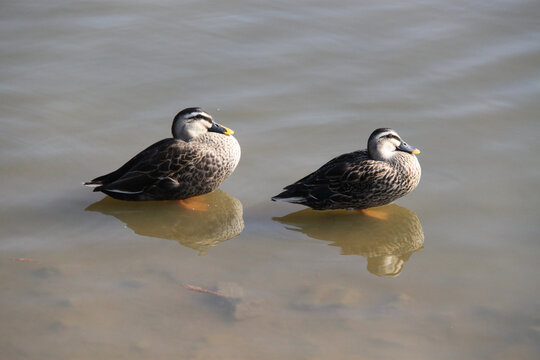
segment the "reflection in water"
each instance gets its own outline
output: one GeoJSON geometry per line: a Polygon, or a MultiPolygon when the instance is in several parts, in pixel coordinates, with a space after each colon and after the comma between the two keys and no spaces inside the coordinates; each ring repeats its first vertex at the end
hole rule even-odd
{"type": "Polygon", "coordinates": [[[404,265],[413,253],[421,249],[424,241],[424,234],[419,220],[415,213],[405,208],[393,204],[373,209],[386,218],[383,220],[368,216],[356,211],[337,210],[325,211],[316,211],[309,209],[302,210],[273,220],[292,226],[286,228],[304,233],[312,238],[332,242],[331,246],[337,246],[342,249],[341,254],[346,255],[354,254],[366,257],[368,262],[367,268],[371,273],[381,276],[398,276],[404,265]]]}
{"type": "Polygon", "coordinates": [[[243,213],[243,207],[239,200],[220,190],[195,198],[204,204],[204,210],[190,210],[175,201],[162,201],[140,202],[122,201],[107,197],[87,207],[85,211],[95,211],[114,216],[123,222],[137,234],[147,236],[174,240],[187,247],[200,251],[203,256],[209,248],[215,246],[221,242],[238,236],[244,228],[243,213]]]}

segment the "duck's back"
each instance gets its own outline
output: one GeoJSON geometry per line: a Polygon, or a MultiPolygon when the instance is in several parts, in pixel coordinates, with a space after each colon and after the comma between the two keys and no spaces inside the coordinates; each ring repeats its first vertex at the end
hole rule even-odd
{"type": "Polygon", "coordinates": [[[240,147],[235,137],[214,133],[207,133],[187,142],[176,139],[165,139],[144,150],[119,169],[112,173],[93,180],[102,184],[93,191],[101,191],[115,198],[125,200],[163,200],[184,199],[214,191],[235,169],[240,159],[240,147]]]}
{"type": "Polygon", "coordinates": [[[420,166],[415,156],[404,153],[397,153],[393,160],[388,162],[370,159],[367,150],[361,150],[339,156],[331,160],[314,172],[286,187],[285,191],[273,198],[275,200],[281,200],[305,205],[318,210],[352,208],[361,209],[388,204],[411,191],[416,187],[420,179],[420,166]]]}

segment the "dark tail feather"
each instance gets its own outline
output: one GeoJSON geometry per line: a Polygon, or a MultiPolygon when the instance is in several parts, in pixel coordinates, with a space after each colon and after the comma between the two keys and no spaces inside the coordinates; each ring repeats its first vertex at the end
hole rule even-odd
{"type": "Polygon", "coordinates": [[[98,188],[99,187],[103,185],[102,183],[98,181],[92,180],[93,181],[83,182],[83,185],[92,188],[94,188],[94,191],[99,191],[98,188]]]}
{"type": "Polygon", "coordinates": [[[281,193],[271,198],[272,201],[282,201],[296,203],[302,203],[305,199],[304,197],[291,189],[287,189],[281,193]]]}

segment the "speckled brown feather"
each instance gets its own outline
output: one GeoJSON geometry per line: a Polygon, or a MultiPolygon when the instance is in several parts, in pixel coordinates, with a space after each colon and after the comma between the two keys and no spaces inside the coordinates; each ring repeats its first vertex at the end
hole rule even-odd
{"type": "Polygon", "coordinates": [[[240,147],[237,141],[233,136],[210,132],[195,138],[188,142],[172,138],[162,140],[152,145],[138,154],[119,169],[111,173],[92,180],[89,184],[99,184],[93,191],[101,191],[115,198],[123,200],[180,200],[214,191],[234,170],[240,160],[240,147]]]}
{"type": "Polygon", "coordinates": [[[336,157],[311,174],[284,188],[285,191],[274,197],[273,200],[283,200],[308,206],[316,210],[349,208],[362,209],[388,204],[412,191],[419,183],[421,172],[419,163],[414,155],[403,152],[397,152],[391,161],[379,161],[370,159],[367,150],[361,150],[336,157]]]}

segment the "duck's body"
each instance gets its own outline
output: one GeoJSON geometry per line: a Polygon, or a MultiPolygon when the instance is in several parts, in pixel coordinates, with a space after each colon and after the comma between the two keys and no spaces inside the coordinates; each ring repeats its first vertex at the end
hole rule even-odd
{"type": "Polygon", "coordinates": [[[125,200],[143,201],[150,200],[180,200],[214,191],[235,169],[239,161],[241,153],[240,146],[237,140],[231,135],[232,131],[215,123],[209,115],[199,108],[189,108],[180,112],[175,118],[173,125],[173,138],[164,139],[150,146],[138,154],[116,171],[99,177],[85,184],[114,198],[125,200]]]}
{"type": "Polygon", "coordinates": [[[283,192],[271,199],[277,201],[285,201],[305,205],[317,210],[336,209],[364,209],[388,204],[412,191],[418,185],[421,175],[420,165],[415,155],[420,151],[404,143],[393,129],[382,128],[374,131],[368,142],[368,149],[352,152],[336,157],[311,174],[284,188],[283,192]]]}

